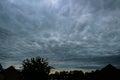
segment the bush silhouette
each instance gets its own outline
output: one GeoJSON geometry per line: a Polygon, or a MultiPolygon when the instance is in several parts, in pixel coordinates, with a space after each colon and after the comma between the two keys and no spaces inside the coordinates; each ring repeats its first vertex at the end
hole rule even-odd
{"type": "Polygon", "coordinates": [[[52,67],[48,65],[47,59],[46,61],[45,59],[40,57],[35,57],[37,58],[31,58],[30,60],[28,59],[24,60],[22,66],[23,64],[22,74],[23,72],[23,79],[26,80],[48,80],[50,71],[52,67]]]}
{"type": "Polygon", "coordinates": [[[3,70],[3,68],[1,64],[0,65],[0,72],[4,71],[3,70]]]}

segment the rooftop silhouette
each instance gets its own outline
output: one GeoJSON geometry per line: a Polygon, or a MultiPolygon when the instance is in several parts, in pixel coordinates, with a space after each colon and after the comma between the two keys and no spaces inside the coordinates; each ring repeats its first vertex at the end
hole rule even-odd
{"type": "Polygon", "coordinates": [[[100,70],[103,71],[117,71],[118,69],[114,66],[110,64],[107,65],[107,66],[100,70]]]}

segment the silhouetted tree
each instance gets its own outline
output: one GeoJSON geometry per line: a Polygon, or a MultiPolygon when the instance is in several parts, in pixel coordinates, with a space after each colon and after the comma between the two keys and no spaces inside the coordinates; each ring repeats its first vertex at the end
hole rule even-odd
{"type": "Polygon", "coordinates": [[[4,80],[3,70],[4,72],[4,70],[1,64],[0,65],[0,80],[4,80]]]}
{"type": "Polygon", "coordinates": [[[40,57],[35,57],[37,58],[33,58],[24,60],[22,66],[23,64],[23,70],[22,71],[23,75],[23,79],[26,80],[48,80],[50,71],[52,67],[48,65],[47,59],[46,61],[45,59],[40,57]]]}
{"type": "Polygon", "coordinates": [[[3,68],[1,64],[0,65],[0,73],[3,69],[3,68]]]}

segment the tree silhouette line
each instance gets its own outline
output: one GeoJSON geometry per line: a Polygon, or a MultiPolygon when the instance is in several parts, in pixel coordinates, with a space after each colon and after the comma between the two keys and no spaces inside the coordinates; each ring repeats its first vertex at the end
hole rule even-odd
{"type": "Polygon", "coordinates": [[[13,66],[11,66],[6,69],[3,68],[1,64],[0,65],[0,80],[120,80],[120,69],[118,69],[112,65],[110,64],[109,64],[105,67],[100,70],[97,70],[89,72],[84,72],[80,70],[66,71],[59,71],[61,72],[56,71],[55,73],[50,74],[51,69],[53,69],[53,67],[49,66],[49,65],[46,59],[39,57],[34,57],[36,58],[27,59],[23,61],[22,65],[22,69],[15,69],[15,67],[13,66]]]}

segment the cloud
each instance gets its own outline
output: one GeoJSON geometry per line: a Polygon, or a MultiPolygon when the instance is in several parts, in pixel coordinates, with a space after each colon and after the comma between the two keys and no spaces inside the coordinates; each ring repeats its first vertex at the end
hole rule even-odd
{"type": "MultiPolygon", "coordinates": [[[[1,9],[0,16],[0,47],[1,54],[0,52],[1,57],[0,58],[2,62],[3,63],[9,59],[13,63],[17,63],[13,61],[16,60],[17,57],[19,61],[21,61],[26,58],[34,56],[42,56],[46,58],[50,59],[51,65],[53,60],[55,60],[59,62],[65,62],[61,60],[70,61],[72,61],[73,62],[69,65],[74,68],[73,64],[80,65],[84,64],[78,62],[81,61],[86,62],[90,60],[92,61],[93,60],[93,65],[99,66],[100,65],[108,63],[108,62],[101,61],[103,57],[111,56],[107,59],[109,60],[117,65],[120,63],[116,63],[117,59],[119,59],[115,56],[120,54],[116,51],[119,51],[120,30],[119,26],[120,24],[119,19],[120,21],[120,9],[119,11],[120,6],[119,5],[120,1],[119,0],[113,1],[115,0],[105,0],[107,1],[101,0],[96,2],[96,0],[61,0],[53,4],[53,0],[19,0],[0,0],[0,11],[1,9]],[[81,58],[85,56],[85,60],[81,58]],[[92,56],[93,58],[92,60],[91,58],[92,56]],[[109,59],[112,58],[112,60],[109,59]],[[95,4],[98,3],[100,4],[95,4]]],[[[67,66],[64,63],[63,67],[67,66]]],[[[88,62],[86,66],[90,65],[88,62]]],[[[61,67],[60,65],[57,67],[61,67]]]]}

